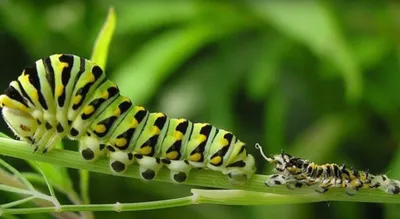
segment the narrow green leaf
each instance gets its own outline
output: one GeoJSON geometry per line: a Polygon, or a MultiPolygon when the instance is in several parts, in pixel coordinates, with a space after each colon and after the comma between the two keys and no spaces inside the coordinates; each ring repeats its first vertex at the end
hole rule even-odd
{"type": "Polygon", "coordinates": [[[97,64],[103,69],[105,69],[106,65],[109,47],[116,24],[116,18],[114,10],[114,8],[110,8],[108,14],[107,18],[104,24],[102,29],[99,34],[97,38],[92,52],[91,61],[95,62],[97,64]]]}
{"type": "Polygon", "coordinates": [[[347,47],[339,29],[328,9],[323,3],[315,1],[266,1],[264,2],[255,2],[251,4],[252,8],[256,14],[270,23],[283,33],[307,46],[323,60],[330,62],[340,73],[344,80],[346,89],[347,96],[349,100],[356,100],[360,98],[362,91],[362,75],[355,60],[347,47]]]}

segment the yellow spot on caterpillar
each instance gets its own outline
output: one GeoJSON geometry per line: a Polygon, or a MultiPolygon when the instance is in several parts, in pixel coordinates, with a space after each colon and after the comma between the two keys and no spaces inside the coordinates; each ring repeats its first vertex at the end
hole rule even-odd
{"type": "Polygon", "coordinates": [[[115,116],[119,116],[121,113],[120,109],[118,108],[116,108],[113,112],[114,117],[115,116]]]}
{"type": "Polygon", "coordinates": [[[0,107],[5,107],[6,106],[4,102],[8,100],[5,99],[7,98],[6,95],[0,95],[0,107]]]}
{"type": "Polygon", "coordinates": [[[78,104],[81,102],[82,98],[82,96],[80,95],[76,95],[73,100],[73,104],[77,105],[78,104]]]}
{"type": "Polygon", "coordinates": [[[57,97],[61,96],[63,92],[63,88],[65,88],[61,85],[58,85],[56,89],[56,95],[57,97]]]}
{"type": "Polygon", "coordinates": [[[154,115],[158,118],[166,116],[162,113],[154,113],[154,115]]]}
{"type": "Polygon", "coordinates": [[[217,156],[215,157],[210,160],[211,164],[216,165],[217,165],[222,161],[222,157],[221,156],[217,156]]]}
{"type": "Polygon", "coordinates": [[[106,130],[106,126],[103,124],[98,124],[97,126],[96,124],[95,131],[98,133],[104,133],[106,130]]]}
{"type": "Polygon", "coordinates": [[[224,138],[223,137],[220,141],[220,144],[223,146],[230,146],[227,144],[229,144],[228,140],[227,140],[224,138]]]}
{"type": "Polygon", "coordinates": [[[84,113],[84,114],[88,115],[94,112],[95,109],[94,108],[92,105],[89,105],[85,107],[83,111],[84,113]]]}
{"type": "Polygon", "coordinates": [[[24,70],[23,75],[19,76],[18,79],[21,83],[22,84],[31,84],[29,81],[29,75],[26,75],[25,72],[24,70]]]}
{"type": "Polygon", "coordinates": [[[56,67],[61,68],[69,67],[69,64],[65,62],[59,62],[59,65],[56,67]]]}
{"type": "Polygon", "coordinates": [[[86,80],[87,80],[88,83],[96,81],[95,80],[95,76],[91,73],[89,72],[86,80]]]}
{"type": "Polygon", "coordinates": [[[178,123],[183,123],[187,121],[187,120],[183,118],[179,118],[181,119],[178,119],[178,123]]]}
{"type": "Polygon", "coordinates": [[[192,155],[190,155],[189,160],[195,162],[199,162],[200,161],[202,156],[201,153],[196,153],[192,155]]]}
{"type": "Polygon", "coordinates": [[[1,95],[0,98],[0,102],[2,107],[9,107],[11,106],[11,102],[9,97],[5,95],[1,95]]]}
{"type": "Polygon", "coordinates": [[[136,128],[138,125],[138,123],[136,119],[134,118],[133,118],[131,123],[131,127],[134,128],[136,128]]]}
{"type": "Polygon", "coordinates": [[[117,138],[115,141],[115,146],[118,147],[124,147],[127,143],[127,139],[123,137],[124,138],[117,138]]]}
{"type": "Polygon", "coordinates": [[[31,97],[34,101],[38,101],[39,97],[38,99],[38,93],[37,92],[33,92],[31,93],[31,97]]]}
{"type": "Polygon", "coordinates": [[[153,125],[152,130],[153,135],[158,135],[160,133],[160,129],[158,127],[154,126],[153,125]]]}
{"type": "Polygon", "coordinates": [[[175,131],[174,134],[174,138],[177,140],[182,140],[183,138],[183,134],[181,132],[177,131],[175,131]]]}
{"type": "Polygon", "coordinates": [[[1,95],[0,99],[1,105],[1,107],[4,107],[15,108],[25,112],[29,112],[28,108],[27,108],[23,105],[18,102],[15,101],[11,99],[6,95],[1,95]]]}
{"type": "Polygon", "coordinates": [[[207,136],[203,135],[199,135],[197,139],[199,142],[205,142],[203,141],[207,140],[207,136]]]}
{"type": "Polygon", "coordinates": [[[134,106],[138,112],[139,111],[145,110],[144,107],[140,106],[134,106]]]}
{"type": "Polygon", "coordinates": [[[101,95],[102,98],[104,99],[108,99],[109,98],[109,94],[108,91],[103,91],[101,95]]]}
{"type": "Polygon", "coordinates": [[[167,154],[167,159],[172,160],[176,160],[179,154],[177,151],[172,151],[167,154]]]}
{"type": "Polygon", "coordinates": [[[143,155],[147,155],[151,154],[152,150],[152,147],[150,146],[145,146],[141,148],[140,149],[140,154],[143,155]]]}

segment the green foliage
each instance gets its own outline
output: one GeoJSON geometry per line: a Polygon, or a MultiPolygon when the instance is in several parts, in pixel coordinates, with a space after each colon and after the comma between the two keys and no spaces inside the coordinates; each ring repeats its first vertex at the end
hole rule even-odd
{"type": "MultiPolygon", "coordinates": [[[[394,178],[400,178],[400,156],[398,145],[400,141],[399,99],[400,76],[399,72],[398,17],[400,6],[396,2],[384,3],[304,2],[281,2],[173,1],[167,3],[160,1],[44,1],[36,3],[28,1],[0,1],[0,40],[2,47],[1,65],[2,79],[0,84],[3,88],[20,74],[22,68],[41,57],[60,52],[71,53],[88,58],[111,3],[119,19],[115,27],[116,34],[110,46],[106,72],[136,104],[142,104],[153,110],[162,111],[171,116],[186,117],[196,121],[205,121],[232,131],[249,144],[249,152],[256,155],[259,172],[269,173],[271,167],[265,164],[252,146],[257,142],[263,145],[268,153],[278,153],[282,148],[291,153],[317,161],[343,163],[376,173],[385,173],[394,178]]],[[[332,203],[328,205],[320,204],[284,205],[280,207],[229,207],[210,205],[118,214],[120,218],[144,217],[174,218],[178,217],[215,218],[225,217],[240,218],[273,216],[279,218],[319,218],[327,215],[331,218],[357,217],[370,218],[396,218],[400,211],[391,205],[353,204],[351,210],[347,205],[332,203]]],[[[146,183],[139,180],[92,174],[89,183],[91,202],[95,203],[151,201],[183,196],[189,194],[189,187],[157,182],[146,183]]],[[[72,171],[71,178],[66,177],[66,168],[39,165],[56,191],[79,187],[76,172],[72,171]]],[[[6,159],[19,169],[31,168],[26,164],[13,159],[6,159]]],[[[38,174],[25,177],[39,185],[44,185],[38,174]]],[[[11,132],[1,122],[0,130],[11,136],[11,132]]],[[[109,218],[110,214],[100,213],[96,218],[109,218]]],[[[5,196],[0,199],[15,200],[5,196]]],[[[70,148],[70,141],[64,144],[70,148]]]]}

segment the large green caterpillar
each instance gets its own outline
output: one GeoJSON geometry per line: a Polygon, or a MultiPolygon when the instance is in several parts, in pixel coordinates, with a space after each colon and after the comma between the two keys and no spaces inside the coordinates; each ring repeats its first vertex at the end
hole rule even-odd
{"type": "Polygon", "coordinates": [[[56,54],[36,61],[34,66],[26,68],[17,80],[11,82],[9,86],[0,97],[0,104],[3,116],[8,125],[18,137],[34,146],[34,151],[45,153],[50,150],[66,136],[71,139],[80,141],[80,152],[85,160],[94,160],[105,155],[109,156],[111,169],[116,172],[124,172],[129,165],[136,161],[140,166],[140,176],[146,180],[152,180],[163,165],[171,170],[171,179],[179,183],[185,181],[191,168],[205,168],[221,172],[234,181],[242,181],[249,178],[255,170],[254,159],[252,155],[247,154],[245,144],[229,132],[206,123],[193,123],[185,119],[168,118],[164,113],[151,113],[142,107],[133,105],[129,98],[120,95],[118,87],[108,79],[101,68],[91,61],[74,55],[56,54]]]}

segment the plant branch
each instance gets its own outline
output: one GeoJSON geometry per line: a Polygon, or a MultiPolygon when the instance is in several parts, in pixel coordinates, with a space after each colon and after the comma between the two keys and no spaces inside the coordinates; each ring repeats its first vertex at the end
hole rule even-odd
{"type": "MultiPolygon", "coordinates": [[[[239,199],[231,200],[233,203],[227,202],[224,204],[253,204],[262,203],[266,204],[270,202],[262,199],[270,200],[269,195],[284,195],[303,201],[298,203],[322,201],[343,201],[362,202],[385,203],[400,203],[400,196],[388,194],[378,190],[361,190],[354,196],[350,196],[346,195],[343,189],[334,188],[323,194],[316,193],[311,187],[291,190],[284,186],[270,187],[266,187],[263,182],[270,178],[268,175],[261,175],[255,174],[245,185],[233,185],[228,181],[227,177],[218,172],[207,170],[193,170],[188,179],[184,184],[196,186],[230,189],[238,189],[250,191],[263,192],[257,195],[257,200],[254,196],[255,193],[249,193],[248,197],[254,197],[242,203],[239,199]],[[264,194],[266,193],[275,193],[273,194],[264,194]]],[[[107,159],[103,159],[93,162],[88,162],[81,158],[81,155],[77,152],[56,149],[44,155],[37,153],[32,153],[32,148],[27,144],[23,142],[5,138],[0,138],[0,154],[22,159],[46,162],[61,166],[78,169],[85,169],[94,172],[121,176],[135,178],[139,179],[139,169],[137,165],[131,165],[126,173],[120,174],[113,174],[109,168],[109,164],[107,159]]],[[[155,180],[156,181],[167,182],[171,183],[169,172],[166,168],[162,168],[155,180]]],[[[286,199],[281,203],[287,203],[291,199],[286,199]]],[[[278,204],[278,201],[271,202],[278,204]]]]}
{"type": "MultiPolygon", "coordinates": [[[[28,187],[23,183],[14,175],[11,174],[0,168],[0,184],[9,186],[15,188],[24,189],[28,189],[28,187]]],[[[53,212],[52,214],[55,218],[62,219],[79,219],[79,218],[75,213],[69,212],[63,212],[59,213],[53,212]]],[[[35,205],[45,207],[53,206],[53,205],[50,201],[41,199],[33,199],[32,201],[35,205]]],[[[1,211],[4,211],[4,209],[0,209],[0,214],[1,216],[1,211]]]]}
{"type": "MultiPolygon", "coordinates": [[[[236,205],[256,205],[279,204],[291,204],[308,203],[326,201],[331,201],[331,197],[315,193],[290,195],[272,194],[268,193],[239,190],[206,190],[192,189],[192,193],[193,195],[181,198],[171,199],[160,201],[154,201],[138,203],[125,203],[105,204],[77,205],[61,205],[59,209],[52,207],[29,208],[7,209],[0,210],[0,215],[13,214],[28,214],[53,212],[57,210],[61,211],[79,211],[83,212],[88,211],[113,211],[117,212],[130,211],[151,210],[200,204],[236,205]]],[[[363,197],[356,199],[363,200],[363,197]]],[[[350,199],[346,201],[352,201],[350,199]]]]}

